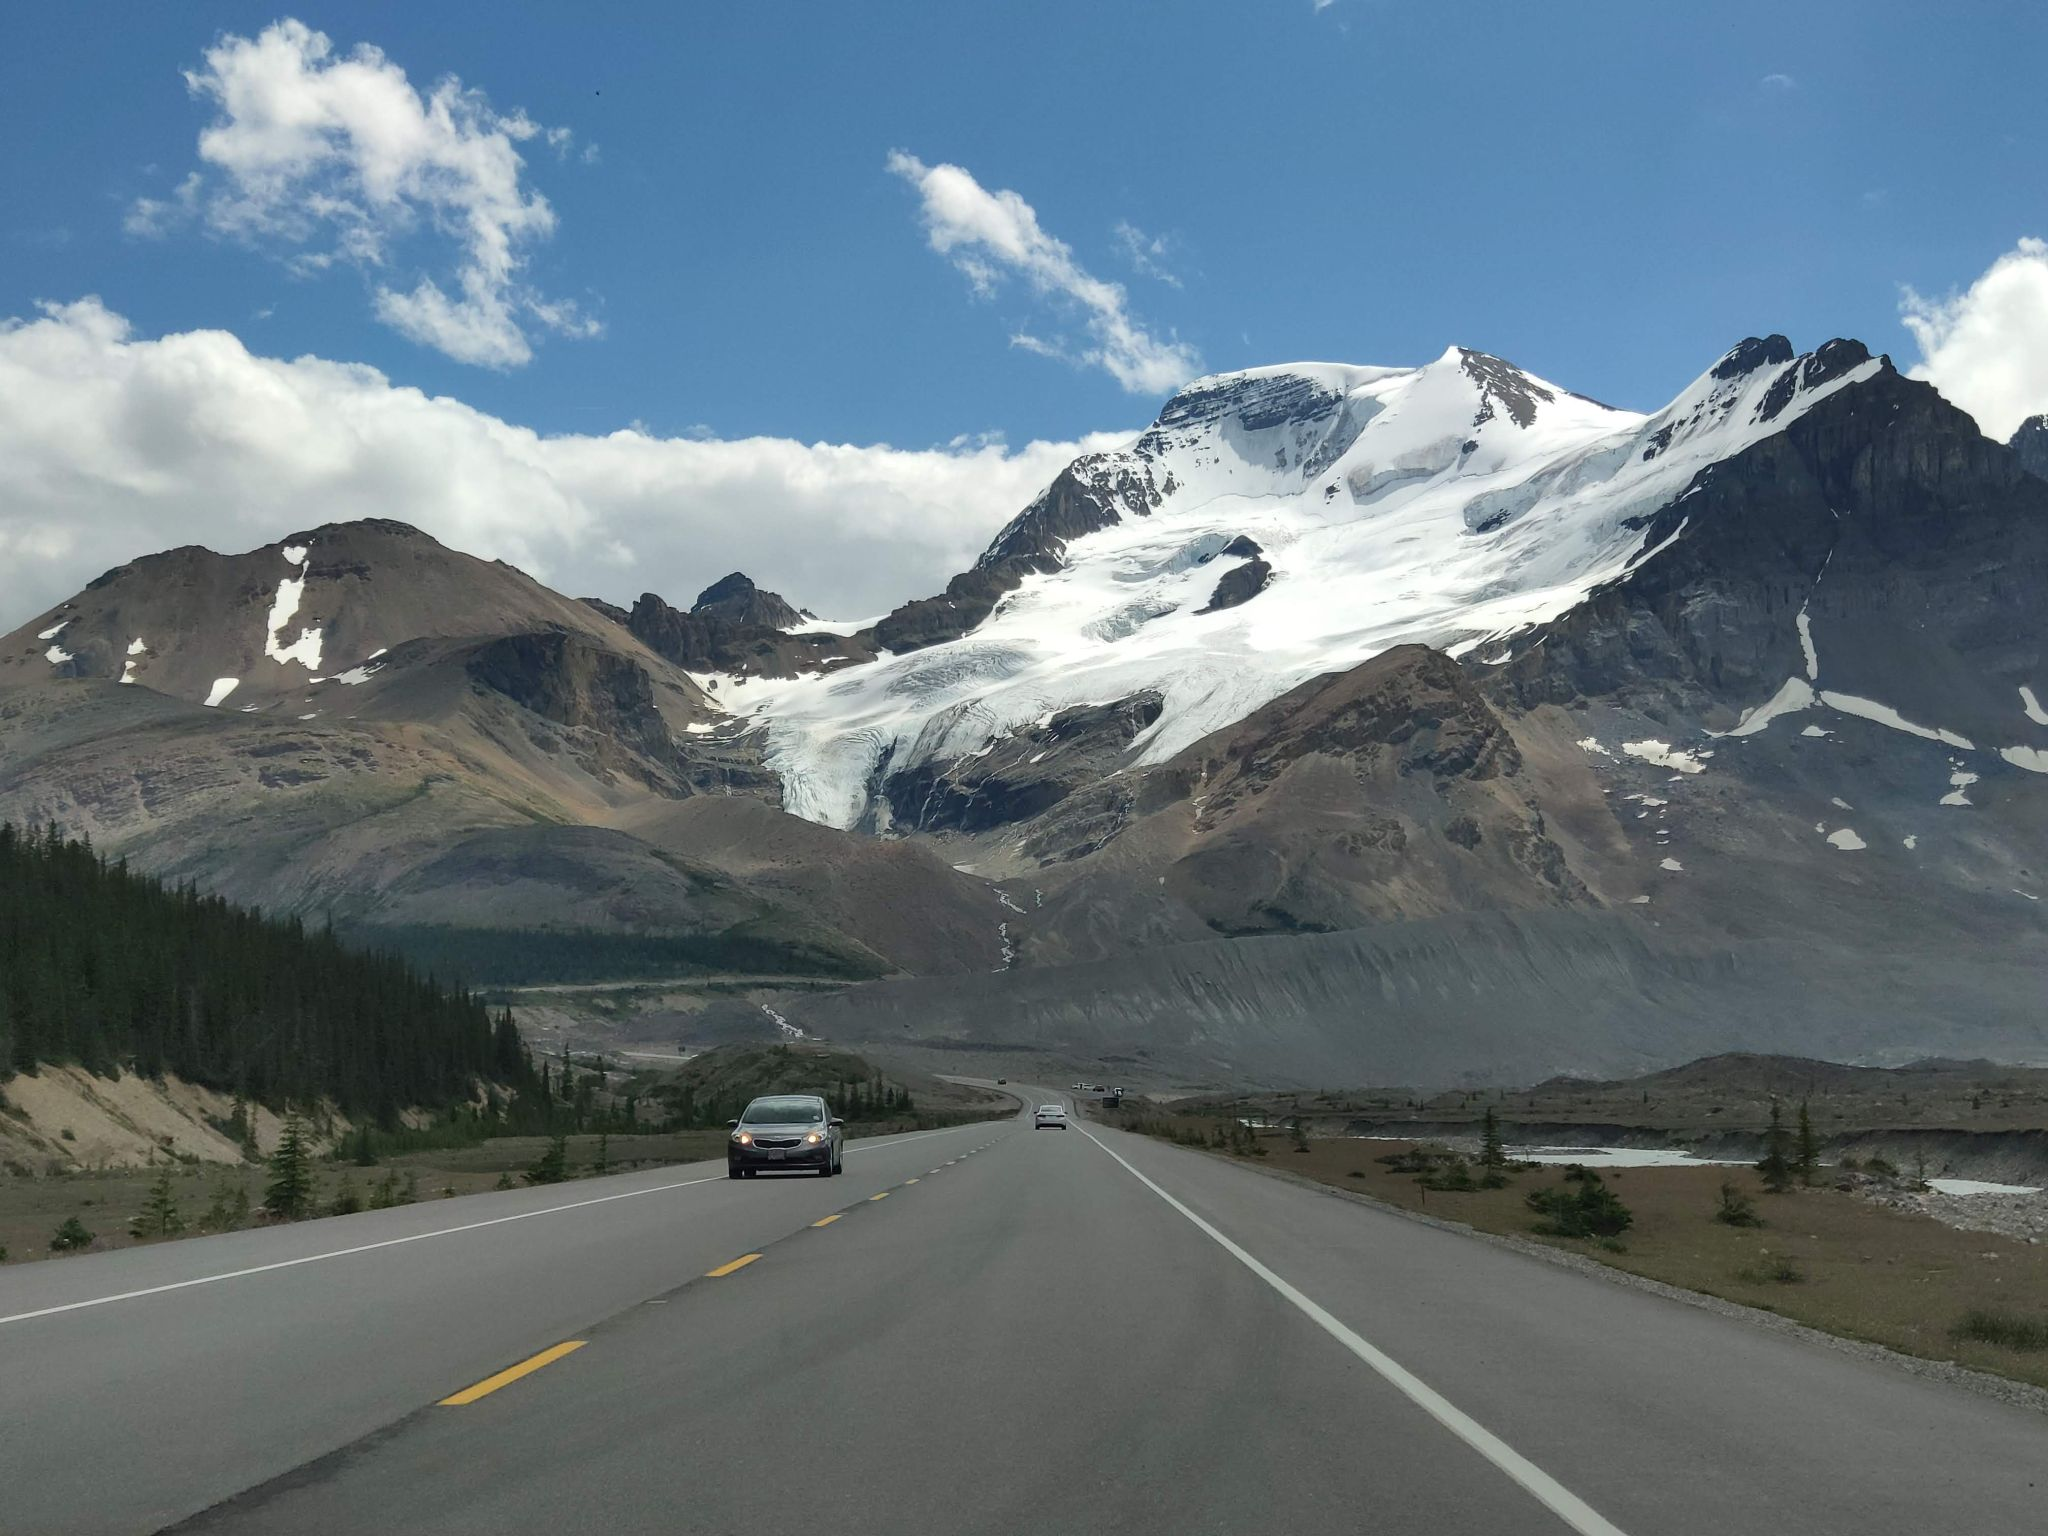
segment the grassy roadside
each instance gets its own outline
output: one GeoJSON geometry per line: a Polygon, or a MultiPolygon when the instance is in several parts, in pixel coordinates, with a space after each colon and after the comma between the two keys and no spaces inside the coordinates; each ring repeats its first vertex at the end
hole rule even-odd
{"type": "Polygon", "coordinates": [[[1510,1169],[1504,1188],[1462,1191],[1431,1188],[1384,1162],[1423,1144],[1309,1137],[1304,1151],[1286,1132],[1260,1134],[1247,1152],[1215,1148],[1216,1118],[1127,1114],[1109,1122],[1209,1149],[1213,1154],[1291,1172],[1404,1209],[1552,1246],[1649,1279],[1773,1312],[1821,1331],[2048,1387],[2048,1248],[1982,1232],[1959,1231],[1925,1216],[1890,1209],[1825,1186],[1769,1195],[1751,1168],[1637,1168],[1601,1171],[1606,1186],[1628,1209],[1631,1224],[1614,1240],[1566,1238],[1537,1232],[1545,1217],[1529,1209],[1529,1195],[1551,1189],[1570,1196],[1581,1187],[1557,1167],[1510,1169]],[[1724,1181],[1749,1200],[1763,1226],[1732,1226],[1716,1219],[1724,1181]]]}
{"type": "MultiPolygon", "coordinates": [[[[0,1177],[0,1247],[8,1264],[56,1257],[49,1245],[59,1226],[75,1216],[92,1238],[85,1251],[100,1252],[203,1235],[254,1223],[208,1221],[208,1213],[260,1207],[271,1173],[267,1166],[188,1163],[170,1167],[170,1191],[185,1229],[172,1237],[137,1238],[129,1230],[129,1218],[143,1211],[165,1166],[74,1173],[40,1178],[0,1177]]],[[[382,1184],[402,1203],[449,1200],[508,1187],[527,1187],[523,1176],[549,1148],[547,1137],[498,1137],[469,1145],[386,1156],[371,1168],[324,1158],[316,1161],[317,1208],[325,1217],[346,1187],[368,1207],[382,1184]]],[[[727,1132],[721,1127],[640,1135],[573,1135],[566,1138],[569,1182],[599,1175],[600,1148],[609,1174],[717,1159],[723,1154],[727,1132]]],[[[925,1112],[898,1120],[865,1121],[853,1128],[855,1141],[1015,1114],[1016,1104],[1006,1099],[984,1111],[925,1112]]]]}

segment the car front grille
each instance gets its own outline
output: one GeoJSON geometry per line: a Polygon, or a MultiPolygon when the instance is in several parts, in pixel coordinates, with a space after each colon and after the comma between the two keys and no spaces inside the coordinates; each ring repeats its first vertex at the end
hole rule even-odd
{"type": "Polygon", "coordinates": [[[799,1138],[788,1138],[756,1137],[753,1144],[758,1147],[766,1149],[778,1149],[793,1148],[801,1144],[799,1138]]]}

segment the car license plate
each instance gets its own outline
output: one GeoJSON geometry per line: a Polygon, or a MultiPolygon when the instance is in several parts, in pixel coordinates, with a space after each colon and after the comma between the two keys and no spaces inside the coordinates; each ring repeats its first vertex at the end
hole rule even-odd
{"type": "Polygon", "coordinates": [[[772,1149],[767,1151],[767,1158],[771,1161],[780,1161],[785,1159],[786,1155],[785,1151],[780,1149],[772,1149]]]}

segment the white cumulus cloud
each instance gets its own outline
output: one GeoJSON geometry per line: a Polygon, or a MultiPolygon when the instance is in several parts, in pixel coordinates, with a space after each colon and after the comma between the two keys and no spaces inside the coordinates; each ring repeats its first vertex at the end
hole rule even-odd
{"type": "Polygon", "coordinates": [[[569,302],[545,299],[523,279],[526,249],[554,234],[556,215],[545,197],[524,185],[520,143],[537,138],[564,153],[571,139],[567,129],[545,129],[521,112],[502,113],[451,75],[421,94],[398,65],[368,43],[339,55],[326,35],[288,18],[250,38],[224,34],[185,77],[192,94],[216,110],[197,140],[201,166],[168,199],[137,199],[125,221],[130,234],[155,237],[196,218],[212,231],[283,253],[301,273],[346,263],[372,274],[374,312],[409,338],[465,363],[508,369],[530,360],[532,329],[591,336],[599,327],[569,302]],[[397,273],[399,253],[424,232],[453,249],[448,271],[397,273]]]}
{"type": "Polygon", "coordinates": [[[1933,383],[1947,399],[1975,417],[1983,432],[2003,442],[2026,418],[2048,410],[2048,240],[2024,238],[1961,293],[1931,300],[1907,287],[1901,303],[1904,323],[1918,344],[1923,359],[1910,375],[1933,383]]]}
{"type": "Polygon", "coordinates": [[[1016,275],[1059,312],[1055,318],[1077,317],[1086,340],[1059,341],[1028,334],[1013,335],[1012,345],[1040,354],[1106,370],[1129,393],[1166,394],[1202,371],[1198,354],[1177,338],[1158,338],[1130,316],[1123,286],[1092,276],[1079,264],[1071,247],[1042,229],[1035,211],[1016,191],[988,191],[967,170],[952,164],[929,166],[910,154],[896,150],[887,157],[887,169],[917,189],[928,242],[933,250],[949,258],[979,296],[990,296],[1005,275],[1016,275]]]}
{"type": "Polygon", "coordinates": [[[90,298],[0,324],[0,633],[32,618],[114,564],[183,543],[242,550],[327,521],[397,517],[468,553],[510,561],[564,592],[628,602],[647,589],[681,602],[735,568],[826,616],[865,617],[939,590],[1075,456],[1129,440],[1129,433],[1011,447],[983,436],[918,450],[760,438],[721,440],[624,430],[602,436],[544,436],[449,399],[394,385],[374,368],[313,358],[257,357],[226,331],[196,331],[139,339],[122,317],[90,298]]]}

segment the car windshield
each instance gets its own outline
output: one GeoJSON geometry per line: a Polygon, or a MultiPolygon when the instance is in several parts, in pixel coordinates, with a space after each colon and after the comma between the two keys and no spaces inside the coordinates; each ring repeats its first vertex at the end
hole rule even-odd
{"type": "Polygon", "coordinates": [[[743,1123],[754,1125],[814,1124],[825,1118],[823,1106],[818,1100],[804,1098],[767,1098],[756,1100],[748,1106],[742,1117],[743,1123]]]}
{"type": "Polygon", "coordinates": [[[1042,1105],[1039,1112],[1042,1114],[1062,1114],[1063,1110],[1060,1105],[1042,1105]]]}

